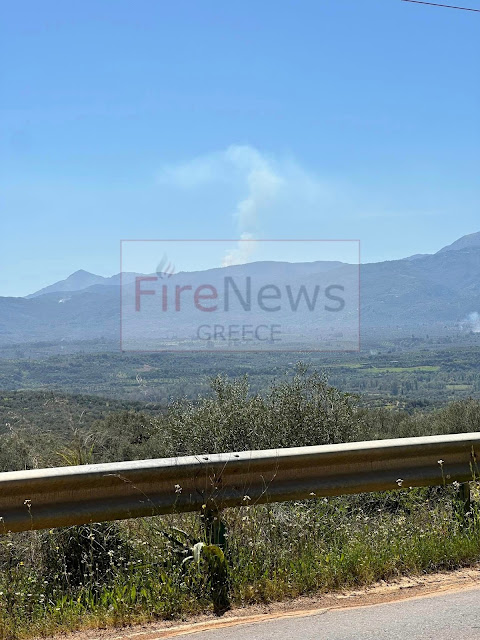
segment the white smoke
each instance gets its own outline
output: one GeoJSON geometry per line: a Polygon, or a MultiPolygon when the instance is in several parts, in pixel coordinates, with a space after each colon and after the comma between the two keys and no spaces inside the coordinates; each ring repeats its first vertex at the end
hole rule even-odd
{"type": "Polygon", "coordinates": [[[480,333],[480,313],[476,312],[471,312],[467,317],[461,324],[463,329],[469,331],[473,333],[480,333]]]}
{"type": "Polygon", "coordinates": [[[222,261],[222,267],[243,264],[247,263],[256,250],[257,245],[257,241],[253,235],[248,233],[242,233],[235,248],[227,251],[222,261]]]}
{"type": "Polygon", "coordinates": [[[248,145],[233,145],[222,151],[210,153],[178,165],[164,167],[158,176],[159,182],[183,189],[193,189],[208,185],[228,185],[233,191],[242,194],[230,215],[235,225],[239,239],[235,247],[228,251],[223,258],[222,266],[246,263],[251,258],[259,245],[255,241],[259,236],[263,222],[272,218],[272,214],[281,215],[277,212],[291,212],[294,207],[308,210],[314,208],[317,212],[319,204],[328,196],[328,190],[314,177],[293,161],[267,155],[248,145]]]}
{"type": "Polygon", "coordinates": [[[270,164],[257,150],[247,146],[233,146],[226,150],[226,157],[236,169],[245,172],[246,184],[248,191],[247,196],[238,203],[234,214],[241,232],[249,232],[257,225],[259,213],[263,207],[270,205],[277,196],[283,181],[270,164]]]}
{"type": "Polygon", "coordinates": [[[274,203],[282,184],[282,179],[274,170],[267,160],[256,150],[247,146],[233,146],[226,150],[226,157],[235,169],[245,174],[245,179],[248,192],[246,197],[239,201],[233,214],[240,237],[236,248],[227,252],[222,261],[222,266],[229,266],[237,264],[244,264],[252,255],[256,248],[255,239],[262,210],[274,203]]]}

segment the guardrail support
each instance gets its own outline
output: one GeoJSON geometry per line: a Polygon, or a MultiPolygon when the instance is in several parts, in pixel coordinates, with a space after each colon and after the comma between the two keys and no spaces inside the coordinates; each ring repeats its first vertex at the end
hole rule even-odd
{"type": "Polygon", "coordinates": [[[215,507],[208,507],[202,509],[201,518],[203,533],[205,539],[205,543],[216,545],[223,551],[225,550],[226,534],[226,527],[221,517],[221,510],[215,507]]]}
{"type": "Polygon", "coordinates": [[[229,593],[228,564],[225,554],[226,528],[221,516],[221,510],[216,507],[203,505],[201,514],[202,532],[205,542],[203,549],[203,553],[206,561],[208,574],[215,615],[222,615],[230,608],[229,593]]]}
{"type": "Polygon", "coordinates": [[[460,484],[458,491],[458,499],[461,515],[464,517],[471,513],[471,499],[470,482],[466,482],[460,484]]]}

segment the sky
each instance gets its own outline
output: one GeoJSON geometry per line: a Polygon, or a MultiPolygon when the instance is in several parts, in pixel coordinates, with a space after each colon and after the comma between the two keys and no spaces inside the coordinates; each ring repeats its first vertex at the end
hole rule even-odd
{"type": "MultiPolygon", "coordinates": [[[[394,259],[417,253],[431,253],[467,233],[479,231],[480,55],[480,14],[390,0],[238,0],[83,0],[79,2],[25,0],[4,5],[0,30],[0,296],[24,296],[81,268],[104,276],[119,272],[120,239],[360,239],[364,262],[394,259]]],[[[218,266],[243,260],[284,259],[283,245],[255,243],[256,250],[245,257],[241,241],[220,253],[211,251],[211,243],[179,244],[174,259],[179,268],[218,266]]],[[[302,243],[290,243],[288,260],[315,260],[302,243]]],[[[480,0],[462,0],[465,6],[480,8],[480,0]]]]}

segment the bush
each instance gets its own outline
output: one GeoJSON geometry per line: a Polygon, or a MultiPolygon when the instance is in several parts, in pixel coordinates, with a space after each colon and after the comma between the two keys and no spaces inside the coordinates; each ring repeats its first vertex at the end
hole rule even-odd
{"type": "Polygon", "coordinates": [[[201,397],[195,402],[185,400],[174,402],[165,417],[155,418],[156,431],[137,449],[137,453],[155,454],[167,457],[181,455],[316,445],[353,441],[359,438],[365,428],[355,403],[355,397],[329,386],[325,378],[316,372],[311,373],[304,367],[298,366],[294,378],[273,384],[265,394],[250,393],[248,377],[231,380],[224,376],[218,376],[211,381],[212,395],[201,397]]]}

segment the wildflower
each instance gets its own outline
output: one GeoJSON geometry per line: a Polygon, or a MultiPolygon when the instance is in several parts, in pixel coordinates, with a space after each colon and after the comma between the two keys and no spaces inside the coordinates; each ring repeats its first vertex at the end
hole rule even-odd
{"type": "Polygon", "coordinates": [[[404,480],[400,478],[396,480],[397,485],[400,487],[402,487],[403,481],[404,480]]]}
{"type": "Polygon", "coordinates": [[[178,494],[182,492],[182,488],[179,484],[175,484],[175,493],[178,494]]]}
{"type": "Polygon", "coordinates": [[[444,460],[441,459],[437,461],[440,466],[442,466],[444,464],[444,460]]]}
{"type": "Polygon", "coordinates": [[[29,508],[31,507],[31,499],[25,499],[23,504],[29,508]]]}
{"type": "Polygon", "coordinates": [[[247,495],[246,494],[243,498],[243,501],[250,501],[251,499],[251,497],[247,495]]]}

